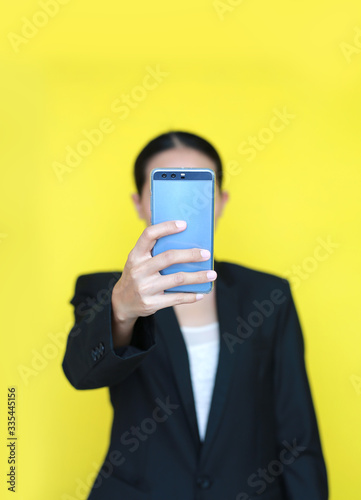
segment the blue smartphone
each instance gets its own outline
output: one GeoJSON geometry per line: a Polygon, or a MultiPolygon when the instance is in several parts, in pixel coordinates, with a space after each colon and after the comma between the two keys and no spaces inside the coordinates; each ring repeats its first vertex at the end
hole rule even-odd
{"type": "MultiPolygon", "coordinates": [[[[152,250],[152,257],[170,249],[184,249],[193,248],[208,249],[211,255],[210,259],[202,262],[190,262],[174,264],[159,272],[164,275],[180,272],[192,272],[214,270],[214,262],[213,250],[214,242],[214,200],[215,174],[212,169],[190,168],[184,168],[166,169],[156,168],[151,171],[151,223],[155,224],[170,220],[183,220],[187,221],[187,228],[178,233],[164,236],[157,240],[152,250]]],[[[205,283],[182,285],[167,289],[165,292],[178,292],[211,293],[214,281],[205,283]]]]}

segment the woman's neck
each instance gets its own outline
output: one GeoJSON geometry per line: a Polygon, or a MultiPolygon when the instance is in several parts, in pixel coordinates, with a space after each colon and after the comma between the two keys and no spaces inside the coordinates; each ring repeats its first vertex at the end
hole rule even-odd
{"type": "Polygon", "coordinates": [[[212,291],[208,294],[204,294],[204,297],[200,301],[189,304],[183,304],[172,306],[180,326],[201,326],[218,321],[217,315],[216,298],[216,283],[214,283],[212,291]]]}

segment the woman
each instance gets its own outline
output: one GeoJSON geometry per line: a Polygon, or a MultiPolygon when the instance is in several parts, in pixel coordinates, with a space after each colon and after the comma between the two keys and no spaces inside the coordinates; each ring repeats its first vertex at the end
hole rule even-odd
{"type": "Polygon", "coordinates": [[[75,324],[69,335],[63,366],[67,378],[77,390],[108,386],[114,410],[114,418],[109,449],[88,499],[229,500],[324,500],[328,498],[327,477],[304,361],[303,337],[288,280],[232,263],[214,261],[215,273],[195,272],[161,275],[159,271],[175,263],[207,260],[209,256],[198,249],[170,250],[152,258],[151,250],[159,237],[186,229],[174,220],[151,226],[150,203],[150,173],[153,168],[212,168],[216,175],[215,223],[221,215],[229,195],[222,190],[222,163],[212,144],[200,137],[186,132],[170,132],[155,138],[142,151],[136,160],[134,173],[138,192],[132,196],[136,209],[147,226],[130,252],[122,272],[83,275],[78,278],[72,303],[75,308],[75,324]],[[182,284],[206,282],[215,280],[212,292],[205,295],[189,293],[164,294],[164,290],[182,284]]]}

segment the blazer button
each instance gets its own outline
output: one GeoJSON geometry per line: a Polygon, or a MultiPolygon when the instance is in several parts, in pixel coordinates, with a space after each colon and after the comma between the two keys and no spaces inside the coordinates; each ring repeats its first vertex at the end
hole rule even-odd
{"type": "Polygon", "coordinates": [[[206,489],[210,488],[211,484],[212,484],[210,479],[209,476],[205,475],[203,475],[198,477],[196,482],[198,487],[201,489],[206,489]]]}
{"type": "Polygon", "coordinates": [[[96,351],[93,349],[92,348],[91,355],[92,358],[95,362],[98,358],[96,351]]]}

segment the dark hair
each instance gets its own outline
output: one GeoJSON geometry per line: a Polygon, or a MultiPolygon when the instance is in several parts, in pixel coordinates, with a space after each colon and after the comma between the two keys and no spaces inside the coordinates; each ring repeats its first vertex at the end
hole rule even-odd
{"type": "Polygon", "coordinates": [[[138,193],[141,195],[143,187],[145,183],[145,173],[148,162],[153,156],[161,152],[181,146],[189,147],[204,154],[214,161],[216,168],[216,181],[221,191],[223,171],[222,168],[222,163],[219,155],[215,148],[205,139],[197,135],[188,132],[180,131],[171,131],[158,136],[151,140],[143,149],[139,154],[135,162],[134,169],[134,177],[138,193]]]}

